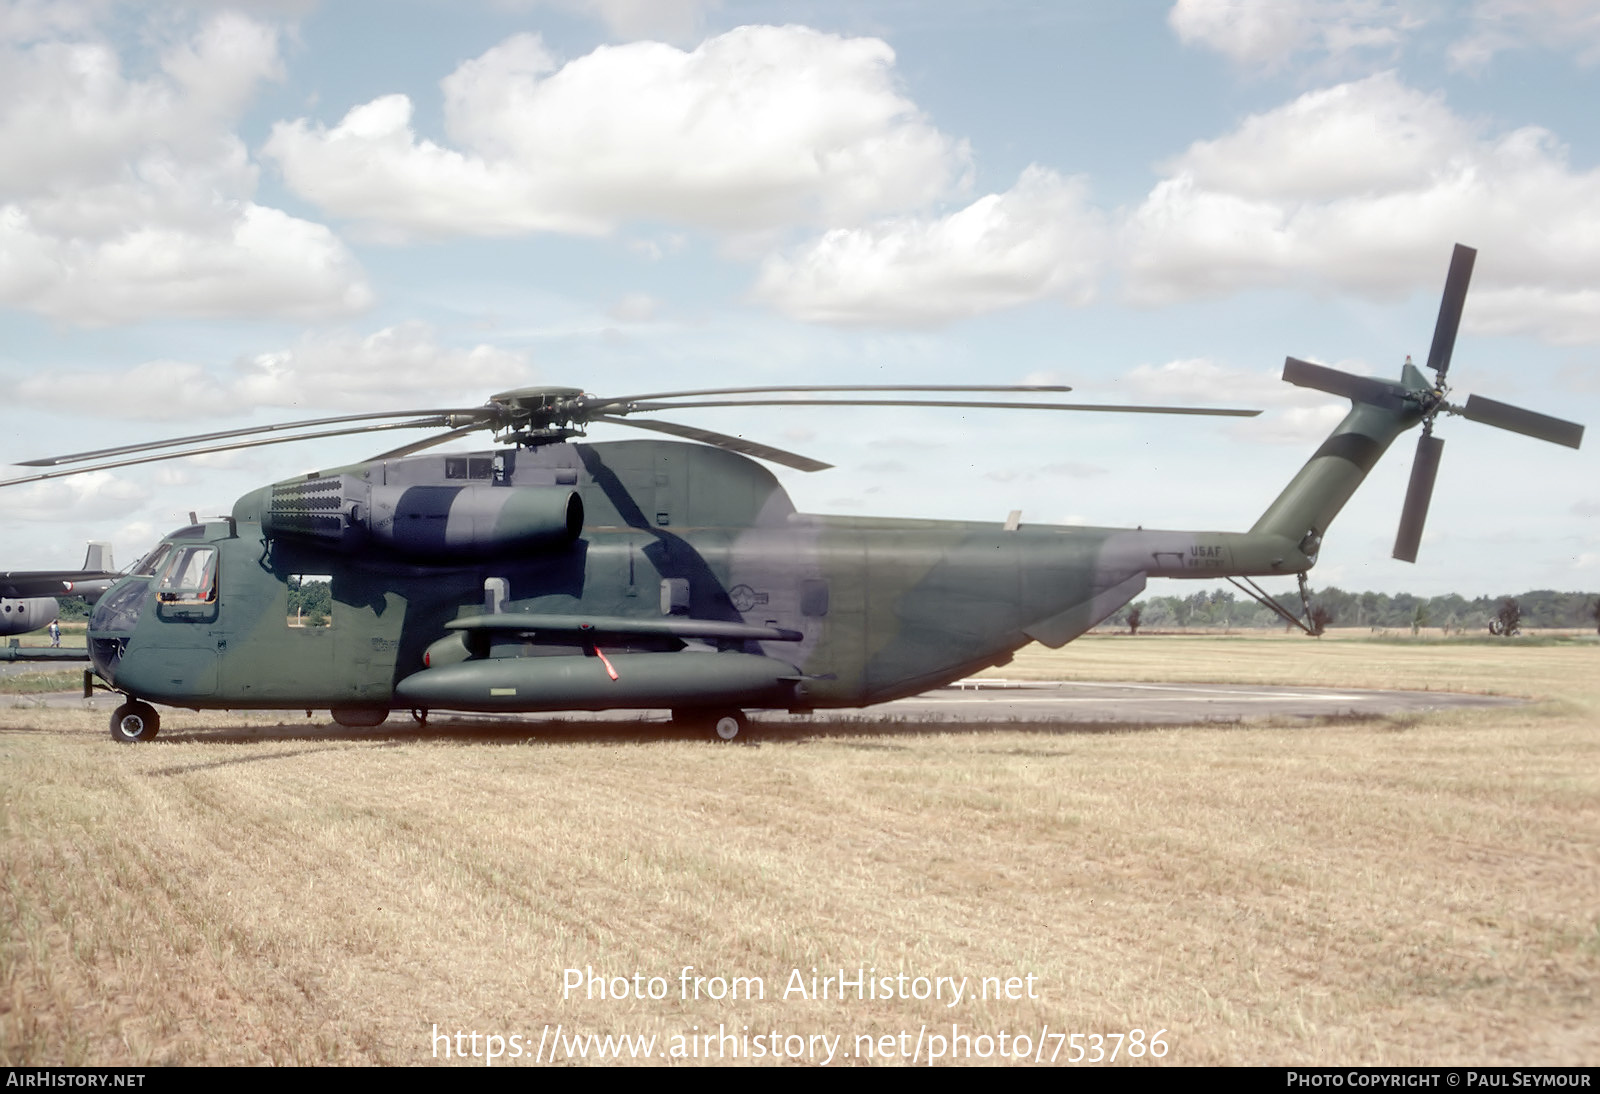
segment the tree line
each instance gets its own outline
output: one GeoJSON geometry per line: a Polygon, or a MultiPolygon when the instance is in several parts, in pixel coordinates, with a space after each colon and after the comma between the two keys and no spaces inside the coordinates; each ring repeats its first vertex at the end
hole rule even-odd
{"type": "MultiPolygon", "coordinates": [[[[1422,598],[1411,594],[1354,593],[1333,586],[1311,591],[1312,614],[1327,626],[1396,629],[1441,628],[1468,631],[1487,631],[1495,621],[1504,629],[1507,617],[1523,628],[1575,628],[1600,627],[1600,598],[1592,593],[1534,590],[1514,596],[1481,596],[1470,600],[1458,594],[1422,598]]],[[[1209,590],[1185,596],[1153,596],[1136,601],[1108,622],[1134,630],[1148,628],[1163,630],[1212,627],[1268,629],[1287,625],[1276,613],[1252,599],[1226,590],[1209,590]]],[[[1298,595],[1279,598],[1292,613],[1302,614],[1298,595]]]]}

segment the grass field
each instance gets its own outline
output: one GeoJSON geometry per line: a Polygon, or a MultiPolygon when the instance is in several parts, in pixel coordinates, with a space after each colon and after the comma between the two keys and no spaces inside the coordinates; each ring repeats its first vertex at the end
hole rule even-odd
{"type": "Polygon", "coordinates": [[[107,712],[0,705],[0,1064],[443,1063],[435,1033],[496,1034],[526,1062],[563,1034],[656,1034],[654,1053],[1078,1052],[1062,1035],[1161,1031],[1166,1064],[1595,1063],[1600,1060],[1600,644],[1376,641],[1366,637],[1088,637],[1059,652],[1026,651],[999,675],[1461,689],[1536,699],[1527,708],[1321,725],[785,728],[743,748],[608,725],[419,730],[408,723],[358,732],[303,718],[169,713],[155,743],[121,748],[104,731],[107,712]],[[792,973],[1012,979],[1019,999],[822,999],[783,995],[792,973]],[[660,980],[665,999],[563,998],[564,969],[660,980]],[[761,979],[765,999],[683,999],[680,974],[761,979]]]}

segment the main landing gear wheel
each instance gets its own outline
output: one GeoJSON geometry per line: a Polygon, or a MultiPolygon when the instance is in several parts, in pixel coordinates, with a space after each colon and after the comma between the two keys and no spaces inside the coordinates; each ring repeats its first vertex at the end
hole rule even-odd
{"type": "Polygon", "coordinates": [[[713,724],[713,729],[717,737],[724,741],[733,741],[742,733],[747,730],[749,725],[747,717],[742,711],[735,710],[716,714],[713,724]]]}
{"type": "Polygon", "coordinates": [[[387,708],[367,707],[338,707],[332,709],[330,713],[334,721],[340,725],[349,728],[371,728],[382,724],[388,717],[390,712],[387,708]]]}
{"type": "Polygon", "coordinates": [[[672,723],[675,727],[700,731],[711,730],[719,740],[733,741],[750,728],[747,716],[741,710],[711,710],[688,708],[672,710],[672,723]]]}
{"type": "Polygon", "coordinates": [[[111,716],[110,731],[112,738],[120,743],[133,743],[153,739],[159,731],[160,719],[156,710],[149,704],[139,700],[131,700],[116,709],[111,716]]]}

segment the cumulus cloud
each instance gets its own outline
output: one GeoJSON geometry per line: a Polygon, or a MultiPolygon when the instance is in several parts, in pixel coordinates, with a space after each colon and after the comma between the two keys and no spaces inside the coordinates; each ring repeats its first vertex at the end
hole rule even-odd
{"type": "Polygon", "coordinates": [[[1251,199],[1289,199],[1326,201],[1424,185],[1472,139],[1469,125],[1451,112],[1439,95],[1426,95],[1406,87],[1390,72],[1367,79],[1310,92],[1268,113],[1250,116],[1233,132],[1217,139],[1194,142],[1175,164],[1177,171],[1191,176],[1199,187],[1251,199]]]}
{"type": "Polygon", "coordinates": [[[1482,70],[1500,52],[1531,47],[1563,52],[1576,52],[1580,64],[1600,63],[1600,8],[1589,0],[1480,0],[1471,14],[1471,31],[1450,46],[1449,57],[1453,67],[1470,71],[1482,70]]]}
{"type": "Polygon", "coordinates": [[[441,347],[429,325],[409,321],[364,337],[337,334],[306,339],[292,349],[257,355],[234,365],[234,385],[240,396],[259,405],[348,407],[357,409],[453,395],[475,406],[488,391],[527,382],[529,370],[524,356],[483,343],[466,350],[441,347]]]}
{"type": "Polygon", "coordinates": [[[1338,288],[1381,297],[1441,284],[1452,242],[1465,242],[1482,250],[1464,323],[1468,330],[1534,334],[1553,341],[1588,341],[1596,327],[1581,311],[1600,276],[1600,171],[1573,170],[1565,147],[1548,131],[1530,127],[1496,135],[1450,111],[1441,98],[1416,91],[1386,73],[1301,96],[1280,108],[1246,119],[1232,134],[1195,144],[1165,168],[1167,175],[1124,223],[1123,248],[1128,296],[1146,305],[1284,283],[1338,288]]]}
{"type": "Polygon", "coordinates": [[[1406,35],[1424,22],[1414,5],[1392,0],[1177,0],[1168,15],[1168,23],[1184,44],[1212,49],[1240,66],[1269,71],[1282,69],[1305,53],[1319,54],[1336,63],[1361,51],[1378,51],[1391,57],[1402,44],[1406,35]]]}
{"type": "Polygon", "coordinates": [[[754,295],[792,316],[811,322],[932,326],[1046,298],[1082,305],[1093,296],[1106,253],[1107,230],[1103,216],[1089,204],[1086,183],[1034,166],[1025,171],[1014,188],[1002,194],[990,194],[945,217],[895,217],[855,228],[837,228],[791,253],[771,256],[763,265],[754,295]]]}
{"type": "Polygon", "coordinates": [[[590,16],[601,21],[617,36],[630,39],[649,38],[677,42],[688,42],[702,29],[707,14],[721,6],[721,0],[499,0],[499,6],[512,9],[555,8],[590,16]]]}
{"type": "Polygon", "coordinates": [[[625,323],[646,323],[655,320],[659,313],[661,305],[659,300],[647,294],[641,293],[632,293],[623,297],[606,312],[609,317],[625,323]]]}
{"type": "Polygon", "coordinates": [[[223,13],[208,20],[191,39],[171,45],[160,58],[159,71],[146,79],[130,79],[113,49],[95,40],[52,38],[22,46],[0,46],[0,147],[28,149],[28,154],[0,157],[0,301],[66,320],[92,324],[123,322],[155,315],[208,316],[240,314],[327,315],[365,307],[371,295],[352,256],[328,229],[253,202],[257,171],[231,126],[262,81],[280,75],[276,31],[237,14],[223,13]]]}
{"type": "Polygon", "coordinates": [[[64,34],[88,33],[111,7],[112,0],[12,0],[0,8],[0,42],[23,43],[51,38],[64,34]]]}
{"type": "Polygon", "coordinates": [[[1185,45],[1213,50],[1240,67],[1265,73],[1309,65],[1315,70],[1347,69],[1358,64],[1391,64],[1425,26],[1466,23],[1446,49],[1451,68],[1478,73],[1502,52],[1534,48],[1575,55],[1581,65],[1600,63],[1600,11],[1591,0],[1480,0],[1461,11],[1424,0],[1176,0],[1168,15],[1168,24],[1185,45]]]}
{"type": "MultiPolygon", "coordinates": [[[[149,492],[141,486],[106,472],[96,472],[7,489],[6,510],[8,518],[21,521],[99,521],[127,516],[141,507],[150,497],[149,492]]],[[[37,468],[7,468],[4,477],[37,473],[37,468]]]]}
{"type": "Polygon", "coordinates": [[[276,124],[265,149],[294,191],[328,211],[391,233],[507,235],[538,231],[602,233],[629,219],[649,219],[738,233],[782,229],[796,223],[850,224],[887,211],[914,208],[946,195],[967,170],[968,149],[932,127],[894,85],[894,53],[882,40],[842,38],[801,27],[744,27],[710,39],[689,53],[655,41],[604,47],[562,66],[535,35],[516,35],[459,68],[442,82],[448,147],[419,136],[411,126],[412,104],[405,95],[388,95],[354,108],[332,129],[305,119],[276,124]]]}
{"type": "Polygon", "coordinates": [[[265,406],[321,412],[336,409],[363,410],[454,400],[476,406],[487,393],[527,381],[528,367],[524,357],[483,343],[466,350],[442,346],[429,326],[411,321],[364,336],[336,333],[306,338],[294,347],[245,357],[220,369],[189,362],[157,360],[116,372],[58,372],[27,377],[14,385],[16,400],[22,404],[66,410],[101,410],[121,418],[176,419],[213,418],[265,406]],[[85,407],[80,394],[87,389],[106,394],[85,407]]]}
{"type": "MultiPolygon", "coordinates": [[[[1159,404],[1261,408],[1269,412],[1261,418],[1235,422],[1228,432],[1239,440],[1260,443],[1301,445],[1328,434],[1350,409],[1346,400],[1282,382],[1280,369],[1248,370],[1225,366],[1209,358],[1187,358],[1156,365],[1141,365],[1131,370],[1116,386],[1138,401],[1159,404]]],[[[1367,369],[1343,361],[1335,367],[1348,372],[1365,373],[1367,369]]]]}
{"type": "Polygon", "coordinates": [[[1600,343],[1600,289],[1561,290],[1535,286],[1517,286],[1503,289],[1488,289],[1475,293],[1467,327],[1472,332],[1492,335],[1532,333],[1553,344],[1568,345],[1600,343]]]}

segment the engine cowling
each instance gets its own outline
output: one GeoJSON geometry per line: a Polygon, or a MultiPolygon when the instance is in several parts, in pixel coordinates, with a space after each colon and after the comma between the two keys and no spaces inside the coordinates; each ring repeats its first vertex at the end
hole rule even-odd
{"type": "Polygon", "coordinates": [[[562,486],[500,486],[481,483],[454,485],[372,485],[355,475],[340,474],[274,485],[262,526],[269,537],[293,539],[347,552],[377,548],[415,559],[438,560],[485,557],[505,553],[552,552],[568,548],[581,534],[585,514],[580,494],[562,486]]]}

